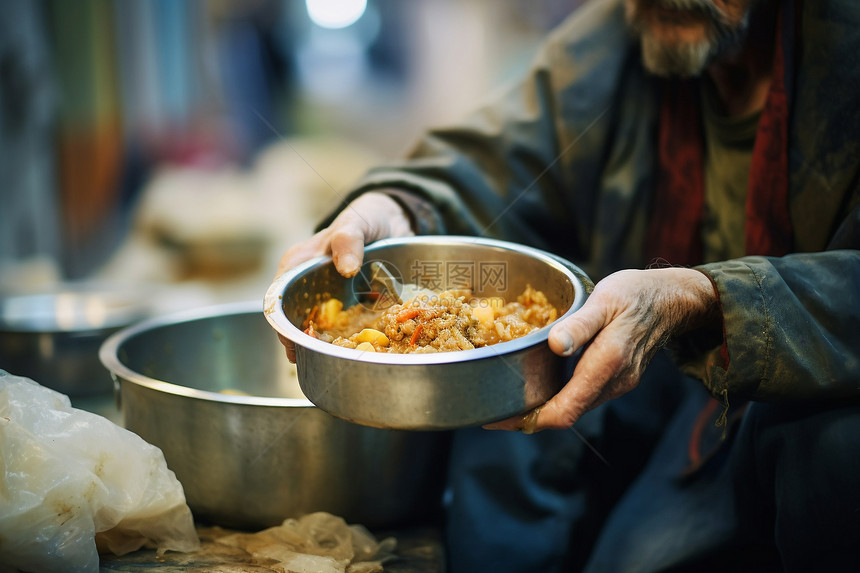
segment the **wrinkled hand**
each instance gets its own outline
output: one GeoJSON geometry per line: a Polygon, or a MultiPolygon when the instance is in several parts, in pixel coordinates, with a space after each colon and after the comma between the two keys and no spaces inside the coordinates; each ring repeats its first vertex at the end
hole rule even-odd
{"type": "MultiPolygon", "coordinates": [[[[700,326],[720,324],[721,316],[716,295],[708,277],[696,270],[681,268],[619,271],[599,282],[583,306],[575,313],[553,327],[549,334],[549,346],[556,354],[568,356],[585,345],[572,377],[560,391],[541,408],[530,430],[569,428],[586,412],[606,401],[620,396],[636,387],[651,358],[672,336],[700,326]]],[[[520,416],[486,426],[491,429],[522,430],[525,417],[520,416]]]]}
{"type": "MultiPolygon", "coordinates": [[[[281,258],[277,273],[279,275],[301,263],[314,257],[331,254],[335,266],[339,273],[346,277],[354,276],[360,269],[364,254],[364,245],[382,238],[409,236],[414,234],[411,228],[409,218],[397,202],[384,193],[370,192],[360,196],[349,204],[336,218],[330,226],[320,231],[307,240],[297,244],[287,250],[281,258]]],[[[295,363],[295,344],[279,334],[280,341],[284,344],[289,359],[295,363]]]]}

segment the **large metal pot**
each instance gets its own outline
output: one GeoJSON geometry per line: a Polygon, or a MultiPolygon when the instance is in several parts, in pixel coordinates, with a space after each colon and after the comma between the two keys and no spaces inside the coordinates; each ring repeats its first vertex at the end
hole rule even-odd
{"type": "Polygon", "coordinates": [[[436,290],[468,286],[476,296],[499,296],[511,302],[529,285],[543,292],[559,312],[560,321],[581,307],[594,284],[573,264],[548,253],[519,244],[480,238],[452,236],[420,236],[377,241],[366,248],[364,265],[357,275],[347,280],[336,271],[330,257],[315,258],[281,275],[271,284],[265,299],[265,314],[271,325],[282,335],[295,342],[299,379],[303,392],[317,406],[341,418],[375,427],[417,430],[440,429],[479,425],[510,417],[542,404],[557,392],[571,374],[577,357],[563,358],[553,354],[546,342],[551,325],[511,341],[475,349],[427,354],[404,354],[363,352],[330,344],[303,333],[302,324],[315,304],[329,296],[339,298],[347,307],[361,302],[373,282],[370,264],[379,260],[405,281],[436,290]]]}
{"type": "Polygon", "coordinates": [[[429,520],[439,508],[448,436],[443,433],[414,433],[367,428],[342,421],[313,406],[299,391],[294,370],[284,357],[284,350],[265,321],[260,303],[236,303],[146,321],[111,336],[101,348],[100,359],[114,377],[126,427],[162,450],[169,466],[182,484],[195,518],[231,527],[255,529],[280,523],[283,519],[322,510],[371,527],[388,527],[429,520]]]}
{"type": "Polygon", "coordinates": [[[111,381],[98,359],[99,348],[109,335],[145,317],[149,311],[140,292],[135,289],[105,285],[69,283],[38,292],[22,293],[7,293],[0,295],[0,367],[14,374],[31,378],[43,385],[68,395],[72,398],[111,392],[111,381]]]}

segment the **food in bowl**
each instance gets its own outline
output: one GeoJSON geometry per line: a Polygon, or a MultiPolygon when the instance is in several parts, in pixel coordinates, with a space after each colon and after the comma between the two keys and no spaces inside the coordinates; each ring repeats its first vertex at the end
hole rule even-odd
{"type": "Polygon", "coordinates": [[[544,293],[528,285],[515,301],[506,303],[502,297],[475,297],[466,289],[441,291],[435,296],[419,296],[399,304],[389,305],[384,296],[371,305],[356,304],[346,309],[339,299],[331,298],[313,308],[302,326],[306,334],[338,346],[371,352],[412,353],[445,352],[478,348],[522,337],[553,322],[558,316],[558,311],[548,300],[544,293]]]}

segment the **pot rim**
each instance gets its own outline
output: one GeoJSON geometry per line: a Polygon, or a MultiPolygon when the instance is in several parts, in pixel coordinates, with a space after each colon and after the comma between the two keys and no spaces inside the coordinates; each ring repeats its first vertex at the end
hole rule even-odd
{"type": "Polygon", "coordinates": [[[275,278],[264,297],[264,313],[269,323],[278,333],[308,350],[339,359],[390,365],[426,365],[468,362],[515,353],[547,342],[549,332],[552,327],[578,310],[584,301],[587,291],[576,271],[583,272],[567,261],[548,252],[515,243],[478,237],[451,235],[419,236],[385,239],[374,242],[365,247],[365,256],[388,247],[414,244],[437,245],[459,245],[468,244],[521,253],[537,259],[561,272],[571,283],[575,291],[574,299],[567,311],[550,324],[520,338],[480,348],[450,352],[401,354],[397,353],[373,353],[337,346],[314,338],[306,334],[287,319],[282,306],[283,293],[297,280],[312,270],[332,263],[332,256],[321,256],[306,261],[275,278]]]}
{"type": "Polygon", "coordinates": [[[68,281],[40,287],[30,290],[0,290],[0,332],[14,334],[84,335],[103,336],[150,316],[150,308],[142,287],[107,281],[68,281]]]}
{"type": "Polygon", "coordinates": [[[102,364],[111,374],[117,391],[121,380],[160,392],[201,400],[242,405],[281,407],[315,407],[308,399],[234,395],[193,388],[153,378],[131,369],[119,359],[119,350],[126,341],[144,332],[166,326],[210,318],[242,314],[256,314],[262,311],[261,301],[241,301],[202,307],[168,314],[149,319],[118,331],[105,340],[99,350],[99,358],[102,364]]]}

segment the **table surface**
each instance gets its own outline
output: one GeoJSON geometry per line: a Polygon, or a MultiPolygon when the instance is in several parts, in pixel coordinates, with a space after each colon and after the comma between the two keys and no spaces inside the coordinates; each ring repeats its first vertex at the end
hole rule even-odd
{"type": "MultiPolygon", "coordinates": [[[[201,549],[193,553],[168,552],[161,558],[156,557],[155,550],[143,549],[120,557],[109,555],[101,556],[100,573],[139,573],[144,572],[165,573],[210,573],[214,571],[221,573],[272,573],[282,571],[255,560],[243,550],[215,542],[206,535],[207,527],[198,527],[198,533],[201,538],[201,549]]],[[[386,562],[383,569],[387,573],[445,573],[444,549],[440,532],[434,528],[416,528],[405,530],[375,533],[378,540],[393,536],[397,540],[396,559],[386,562]]]]}

